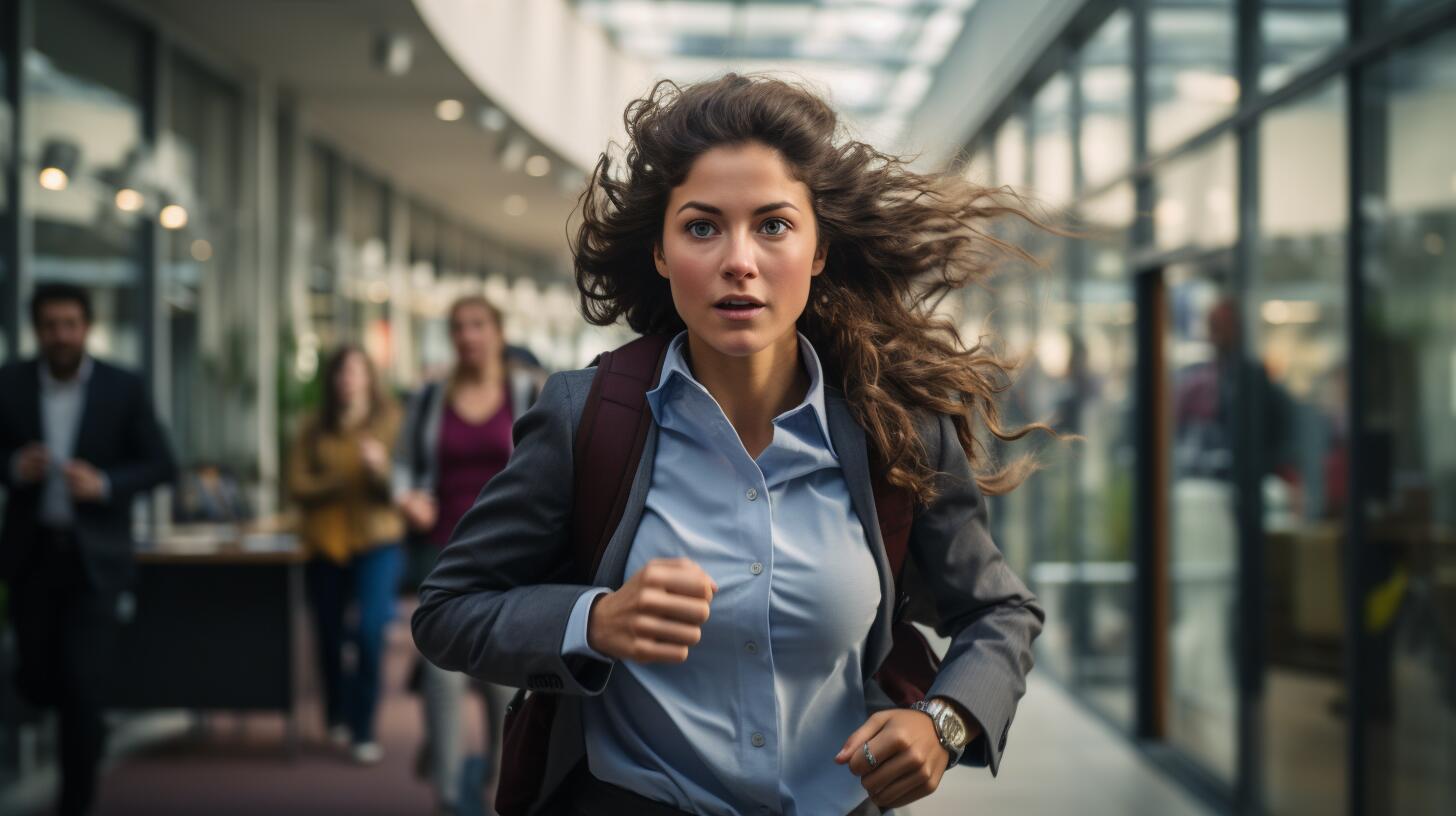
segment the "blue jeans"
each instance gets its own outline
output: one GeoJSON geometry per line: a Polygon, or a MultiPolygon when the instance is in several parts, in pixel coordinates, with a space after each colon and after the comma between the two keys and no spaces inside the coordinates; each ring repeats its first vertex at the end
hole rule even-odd
{"type": "Polygon", "coordinates": [[[374,720],[380,693],[380,683],[386,628],[395,615],[395,602],[402,560],[401,546],[391,543],[359,554],[344,566],[325,559],[316,559],[307,566],[308,588],[314,611],[327,722],[329,726],[347,725],[356,744],[374,741],[374,720]],[[347,670],[343,662],[343,651],[346,639],[355,645],[356,663],[347,670]],[[346,611],[351,600],[357,604],[357,624],[351,631],[345,628],[346,611]]]}

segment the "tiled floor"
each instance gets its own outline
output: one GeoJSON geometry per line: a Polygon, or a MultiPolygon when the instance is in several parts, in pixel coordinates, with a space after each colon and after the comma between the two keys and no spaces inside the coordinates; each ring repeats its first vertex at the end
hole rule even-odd
{"type": "Polygon", "coordinates": [[[1056,686],[1041,679],[1033,672],[1011,733],[999,776],[993,779],[985,769],[958,769],[948,774],[939,791],[922,802],[897,811],[898,816],[967,816],[971,814],[1013,814],[1017,816],[1037,816],[1041,814],[1075,814],[1079,816],[1210,816],[1212,812],[1153,767],[1129,743],[1083,709],[1056,686]]]}
{"type": "MultiPolygon", "coordinates": [[[[303,749],[295,762],[281,757],[281,724],[276,717],[253,717],[240,722],[217,716],[203,737],[171,738],[118,759],[108,772],[99,809],[101,816],[212,814],[426,814],[431,808],[430,791],[412,772],[411,761],[421,733],[418,700],[403,689],[412,649],[402,623],[392,634],[386,694],[380,717],[380,738],[386,749],[385,762],[370,768],[357,768],[323,744],[317,728],[305,732],[303,749]]],[[[983,769],[960,769],[950,774],[939,792],[922,803],[897,811],[902,816],[961,816],[965,814],[1076,814],[1082,816],[1205,816],[1211,813],[1149,765],[1134,748],[1057,688],[1033,674],[1028,694],[1021,704],[1000,776],[994,779],[983,769]]],[[[30,813],[52,780],[33,780],[29,796],[0,797],[0,812],[30,813]]],[[[174,735],[179,729],[177,716],[157,721],[174,735]]],[[[478,725],[478,707],[469,717],[478,725]]]]}

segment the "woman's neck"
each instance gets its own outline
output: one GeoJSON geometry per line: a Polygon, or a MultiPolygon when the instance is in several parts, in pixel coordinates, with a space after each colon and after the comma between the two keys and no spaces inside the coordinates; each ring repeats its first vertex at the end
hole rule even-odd
{"type": "Polygon", "coordinates": [[[364,398],[343,403],[339,424],[341,429],[353,429],[364,423],[370,412],[370,403],[368,399],[364,398]]]}
{"type": "Polygon", "coordinates": [[[477,364],[457,363],[451,378],[453,385],[468,387],[494,385],[502,380],[504,372],[504,363],[498,359],[493,359],[477,364]]]}
{"type": "Polygon", "coordinates": [[[690,333],[687,338],[688,362],[694,376],[716,400],[751,456],[755,458],[771,443],[773,434],[772,419],[802,402],[811,380],[800,362],[798,332],[791,332],[758,353],[744,357],[724,355],[690,333]]]}

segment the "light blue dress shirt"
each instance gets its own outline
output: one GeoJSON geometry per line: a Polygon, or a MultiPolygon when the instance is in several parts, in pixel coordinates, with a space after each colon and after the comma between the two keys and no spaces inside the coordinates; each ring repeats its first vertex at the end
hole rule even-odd
{"type": "MultiPolygon", "coordinates": [[[[856,777],[833,759],[847,737],[868,717],[862,674],[863,646],[880,604],[880,579],[829,436],[820,363],[808,340],[799,335],[801,358],[812,382],[802,403],[774,419],[773,442],[755,459],[750,457],[720,406],[692,374],[685,358],[685,332],[670,344],[660,383],[647,397],[660,431],[650,490],[626,568],[629,577],[655,558],[689,557],[719,584],[700,641],[683,664],[642,664],[626,661],[616,666],[603,693],[584,702],[584,727],[590,770],[599,779],[694,813],[847,814],[867,796],[856,777]]],[[[586,632],[591,603],[603,590],[583,596],[574,609],[563,642],[563,652],[609,660],[587,646],[586,632]]]]}

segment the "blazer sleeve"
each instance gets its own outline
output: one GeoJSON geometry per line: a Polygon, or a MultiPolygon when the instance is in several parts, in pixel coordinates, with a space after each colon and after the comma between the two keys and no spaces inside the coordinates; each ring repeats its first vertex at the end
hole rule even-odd
{"type": "Polygon", "coordinates": [[[424,488],[416,468],[416,460],[419,453],[416,447],[426,415],[434,390],[440,386],[430,383],[417,390],[409,399],[401,428],[394,446],[392,458],[392,491],[394,498],[398,499],[410,491],[424,488]]]}
{"type": "Polygon", "coordinates": [[[983,734],[969,745],[963,759],[967,764],[988,766],[996,774],[1018,702],[1026,690],[1025,679],[1033,664],[1032,643],[1041,630],[1045,614],[1032,594],[1007,564],[988,532],[986,506],[949,416],[938,417],[939,433],[927,433],[932,459],[937,462],[939,496],[918,514],[912,528],[910,545],[915,568],[916,590],[927,592],[933,602],[935,619],[930,621],[941,635],[952,639],[929,696],[943,696],[960,704],[979,724],[983,734]]]}
{"type": "Polygon", "coordinates": [[[548,379],[535,405],[517,420],[514,428],[515,450],[505,469],[492,479],[459,523],[429,576],[420,585],[420,603],[412,617],[412,630],[419,651],[441,669],[461,671],[488,682],[540,691],[583,695],[598,694],[604,689],[611,667],[598,661],[562,654],[562,644],[572,610],[579,597],[593,588],[563,581],[572,560],[569,525],[573,504],[573,458],[574,422],[569,376],[557,373],[548,379]]]}
{"type": "Polygon", "coordinates": [[[157,419],[145,382],[140,377],[129,377],[131,396],[129,401],[122,460],[103,469],[109,486],[107,503],[124,507],[129,505],[134,496],[175,478],[176,466],[170,445],[157,419]]]}

